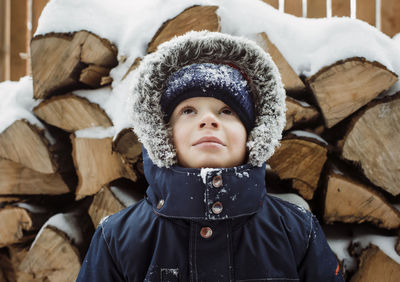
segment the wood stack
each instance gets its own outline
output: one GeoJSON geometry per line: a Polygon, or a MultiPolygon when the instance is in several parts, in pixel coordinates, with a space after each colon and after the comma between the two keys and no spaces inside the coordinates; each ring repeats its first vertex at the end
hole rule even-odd
{"type": "MultiPolygon", "coordinates": [[[[116,212],[141,199],[146,188],[141,159],[141,145],[131,128],[123,128],[115,137],[95,138],[81,135],[81,131],[100,127],[108,129],[114,126],[112,119],[101,105],[73,92],[78,89],[97,89],[111,92],[109,70],[118,65],[117,50],[108,40],[86,31],[81,31],[71,34],[48,34],[32,39],[32,67],[35,98],[44,100],[32,111],[45,124],[45,128],[40,128],[20,119],[0,134],[0,281],[73,281],[78,272],[92,233],[102,218],[116,212]]],[[[325,67],[316,74],[304,80],[300,79],[265,33],[260,33],[253,39],[270,53],[281,73],[287,92],[287,122],[281,146],[268,162],[280,188],[287,187],[307,200],[315,213],[321,215],[321,221],[328,224],[345,223],[359,224],[365,222],[392,233],[400,227],[400,213],[392,205],[400,191],[400,151],[397,145],[400,141],[400,93],[384,98],[378,98],[380,94],[391,87],[397,80],[397,75],[378,63],[359,58],[350,58],[325,67]]],[[[164,24],[149,43],[147,52],[153,52],[161,43],[187,31],[204,29],[221,31],[215,7],[194,6],[164,24]]],[[[399,279],[399,265],[382,255],[376,247],[370,247],[361,257],[359,270],[352,278],[357,281],[370,274],[368,265],[374,265],[377,269],[388,267],[396,269],[386,274],[389,281],[399,279]]],[[[140,64],[140,58],[136,58],[127,74],[140,64]]]]}

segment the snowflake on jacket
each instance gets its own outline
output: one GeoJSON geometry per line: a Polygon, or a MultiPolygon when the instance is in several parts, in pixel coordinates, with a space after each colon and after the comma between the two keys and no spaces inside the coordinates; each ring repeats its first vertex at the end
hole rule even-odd
{"type": "Polygon", "coordinates": [[[145,57],[133,76],[133,84],[130,102],[132,125],[143,146],[143,155],[145,175],[149,185],[144,200],[103,220],[96,231],[78,277],[79,281],[343,281],[337,262],[327,243],[317,219],[308,211],[267,194],[265,184],[265,162],[273,153],[280,140],[285,121],[285,93],[278,70],[268,54],[250,40],[225,34],[204,31],[188,33],[159,46],[157,51],[145,57]],[[245,163],[234,167],[213,169],[181,167],[168,121],[177,105],[185,99],[198,96],[215,98],[222,101],[236,112],[246,129],[247,135],[247,154],[245,163]]]}

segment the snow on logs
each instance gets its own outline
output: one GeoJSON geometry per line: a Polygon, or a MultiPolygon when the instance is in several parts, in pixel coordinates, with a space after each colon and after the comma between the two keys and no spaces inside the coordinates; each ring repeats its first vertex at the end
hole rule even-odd
{"type": "Polygon", "coordinates": [[[66,90],[78,89],[85,85],[92,87],[98,87],[102,77],[108,76],[109,70],[117,65],[117,49],[110,42],[86,31],[80,31],[73,34],[59,34],[53,33],[42,36],[36,36],[32,39],[31,46],[31,55],[32,73],[34,89],[34,97],[38,99],[43,99],[55,94],[62,93],[66,90]]]}
{"type": "MultiPolygon", "coordinates": [[[[90,239],[89,232],[81,225],[73,224],[74,235],[63,229],[61,224],[42,224],[53,213],[35,213],[20,204],[29,200],[26,195],[40,195],[46,197],[68,193],[73,194],[68,204],[80,203],[82,198],[93,199],[84,211],[95,227],[107,216],[140,200],[146,187],[142,179],[141,145],[130,127],[105,137],[82,135],[82,131],[99,127],[108,129],[116,126],[106,107],[87,96],[70,91],[78,89],[97,89],[89,94],[95,95],[116,85],[101,88],[113,82],[108,72],[114,67],[125,62],[123,58],[117,61],[117,49],[106,39],[86,31],[80,31],[72,34],[48,34],[35,37],[32,41],[32,71],[35,99],[43,99],[32,111],[52,131],[40,129],[24,120],[18,120],[0,134],[0,246],[7,246],[7,255],[0,248],[0,278],[16,276],[18,281],[48,280],[71,281],[75,278],[85,251],[75,237],[77,233],[83,234],[80,238],[90,239]],[[72,187],[60,171],[66,167],[71,168],[77,179],[72,187]],[[50,136],[55,132],[60,132],[68,146],[52,143],[50,136]],[[120,187],[116,180],[121,178],[128,179],[129,187],[120,187]],[[67,165],[61,162],[62,156],[70,158],[67,165]]],[[[321,69],[317,74],[302,81],[266,33],[262,32],[251,38],[270,53],[280,72],[288,95],[286,99],[287,110],[284,137],[280,146],[268,162],[282,187],[288,187],[307,200],[314,212],[322,215],[323,224],[345,223],[374,225],[385,232],[395,232],[400,227],[400,216],[387,194],[400,195],[399,167],[400,159],[399,145],[400,93],[384,99],[376,98],[380,93],[392,86],[398,76],[378,63],[359,58],[346,59],[321,69]],[[352,169],[344,175],[328,169],[334,161],[352,169]],[[316,202],[320,200],[323,205],[319,208],[316,202]]],[[[149,42],[147,52],[153,52],[159,44],[190,30],[221,30],[216,6],[193,6],[165,22],[149,42]]],[[[368,260],[364,259],[354,279],[365,276],[368,260]]],[[[140,64],[140,58],[136,58],[127,72],[122,81],[140,64]]],[[[375,253],[370,255],[377,266],[382,258],[375,253]]]]}

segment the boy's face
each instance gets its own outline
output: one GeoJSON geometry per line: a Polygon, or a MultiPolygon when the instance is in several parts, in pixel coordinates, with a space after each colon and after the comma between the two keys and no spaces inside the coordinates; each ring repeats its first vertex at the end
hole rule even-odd
{"type": "Polygon", "coordinates": [[[235,112],[222,101],[214,98],[204,97],[194,97],[182,101],[173,111],[170,121],[173,133],[173,142],[177,152],[178,164],[184,167],[197,168],[208,167],[212,168],[221,167],[233,167],[243,164],[246,157],[246,144],[247,138],[246,129],[235,112]]]}

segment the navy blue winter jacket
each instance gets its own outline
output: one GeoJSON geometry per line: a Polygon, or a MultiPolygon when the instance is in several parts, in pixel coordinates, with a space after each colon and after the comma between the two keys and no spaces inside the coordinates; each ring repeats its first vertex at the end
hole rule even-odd
{"type": "Polygon", "coordinates": [[[78,277],[77,281],[308,281],[343,281],[336,259],[329,247],[317,219],[312,214],[297,206],[266,194],[265,182],[265,167],[255,167],[248,165],[227,169],[204,170],[183,168],[175,166],[171,168],[158,168],[144,153],[145,173],[150,185],[145,199],[103,220],[96,231],[78,277]]]}

